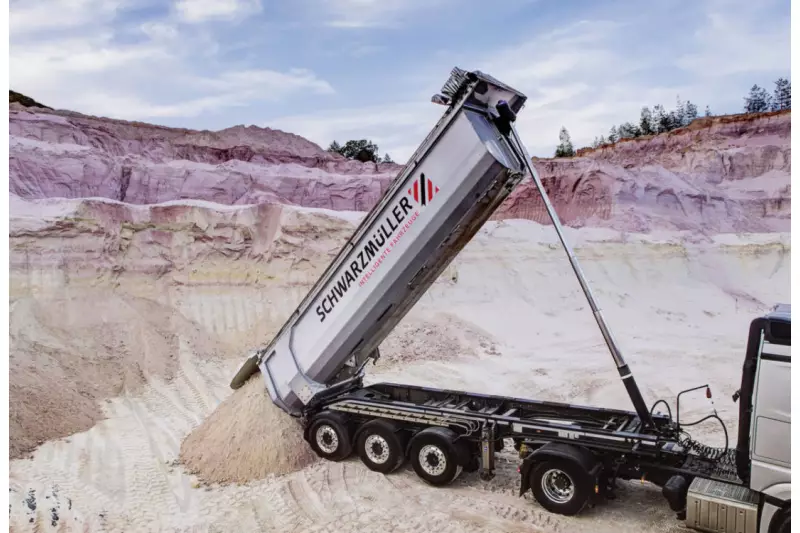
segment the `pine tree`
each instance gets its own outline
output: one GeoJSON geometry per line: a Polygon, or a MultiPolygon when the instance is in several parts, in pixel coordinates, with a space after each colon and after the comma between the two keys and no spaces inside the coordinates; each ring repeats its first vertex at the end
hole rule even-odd
{"type": "Polygon", "coordinates": [[[618,141],[619,137],[618,132],[616,126],[612,126],[609,132],[608,140],[610,143],[614,143],[618,141]]]}
{"type": "Polygon", "coordinates": [[[643,107],[641,111],[639,127],[641,131],[642,135],[650,135],[654,133],[652,126],[652,115],[648,107],[643,107]]]}
{"type": "Polygon", "coordinates": [[[618,129],[618,133],[619,139],[633,138],[641,135],[639,128],[633,125],[629,121],[620,125],[618,129]]]}
{"type": "Polygon", "coordinates": [[[696,105],[687,100],[684,105],[684,116],[685,124],[683,125],[687,125],[698,117],[698,110],[696,105]]]}
{"type": "Polygon", "coordinates": [[[783,78],[780,78],[775,81],[775,87],[772,102],[772,110],[776,110],[791,109],[791,85],[789,81],[783,78]]]}
{"type": "Polygon", "coordinates": [[[768,111],[771,106],[771,100],[769,95],[765,89],[761,88],[755,83],[751,88],[749,95],[745,99],[745,104],[744,109],[746,113],[756,113],[768,111]]]}
{"type": "Polygon", "coordinates": [[[708,117],[712,116],[712,114],[709,106],[707,105],[705,109],[705,116],[708,117]]]}
{"type": "Polygon", "coordinates": [[[555,157],[572,157],[574,154],[574,149],[568,132],[563,125],[560,131],[559,136],[560,143],[556,149],[555,153],[555,157]]]}
{"type": "Polygon", "coordinates": [[[381,161],[383,163],[394,163],[394,162],[388,153],[386,153],[381,161]]]}
{"type": "Polygon", "coordinates": [[[342,148],[341,147],[338,142],[334,140],[330,145],[327,150],[329,152],[341,153],[342,148]]]}
{"type": "Polygon", "coordinates": [[[676,98],[676,109],[671,113],[672,117],[670,129],[673,129],[684,126],[686,123],[685,107],[683,102],[680,99],[679,94],[676,98]]]}
{"type": "Polygon", "coordinates": [[[661,133],[668,131],[667,127],[669,124],[669,118],[661,104],[659,104],[654,106],[653,111],[653,123],[651,126],[652,131],[656,134],[661,133]]]}

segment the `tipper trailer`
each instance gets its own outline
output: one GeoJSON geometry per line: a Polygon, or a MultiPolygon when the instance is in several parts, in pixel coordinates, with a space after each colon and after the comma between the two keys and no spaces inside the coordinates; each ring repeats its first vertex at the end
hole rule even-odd
{"type": "Polygon", "coordinates": [[[433,485],[449,485],[463,470],[478,471],[486,480],[494,477],[495,453],[511,441],[520,456],[520,496],[529,491],[546,510],[574,516],[586,506],[612,494],[617,479],[643,479],[660,486],[672,510],[693,529],[720,532],[787,533],[790,529],[790,305],[781,305],[751,322],[739,391],[733,397],[741,402],[737,445],[731,448],[724,424],[715,413],[691,424],[680,421],[680,396],[707,385],[684,391],[677,396],[675,419],[667,402],[659,399],[649,409],[606,324],[514,124],[527,97],[485,73],[455,69],[434,102],[446,106],[445,113],[374,208],[368,214],[272,341],[248,357],[230,384],[236,390],[260,370],[273,403],[302,421],[306,441],[321,458],[343,460],[355,451],[368,468],[388,475],[408,460],[419,477],[433,485]],[[379,358],[379,345],[527,173],[536,185],[632,402],[633,412],[389,383],[363,385],[366,364],[379,358]],[[711,448],[693,440],[685,429],[714,417],[722,424],[727,443],[723,448],[711,448]],[[654,411],[662,402],[668,413],[654,411]]]}

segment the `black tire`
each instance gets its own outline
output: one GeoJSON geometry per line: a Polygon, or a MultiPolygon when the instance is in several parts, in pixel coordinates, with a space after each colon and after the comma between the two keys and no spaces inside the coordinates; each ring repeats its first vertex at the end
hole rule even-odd
{"type": "Polygon", "coordinates": [[[580,513],[588,502],[591,495],[593,486],[589,475],[581,465],[573,461],[559,458],[546,458],[537,464],[532,470],[530,476],[530,487],[537,502],[550,512],[570,516],[580,513]]]}
{"type": "Polygon", "coordinates": [[[460,463],[467,463],[468,457],[455,445],[456,433],[446,428],[433,427],[420,431],[412,440],[410,447],[409,459],[416,474],[430,485],[437,486],[444,486],[450,484],[461,472],[463,468],[460,463]]]}
{"type": "Polygon", "coordinates": [[[783,509],[785,510],[778,511],[773,519],[769,529],[769,533],[790,533],[791,529],[790,522],[790,508],[783,509]]]}
{"type": "Polygon", "coordinates": [[[308,429],[307,440],[314,451],[319,457],[333,461],[342,461],[352,454],[352,432],[347,419],[342,413],[330,412],[324,412],[313,419],[308,429]]]}
{"type": "Polygon", "coordinates": [[[362,461],[370,470],[385,474],[389,474],[401,466],[405,459],[405,444],[400,429],[395,425],[389,422],[381,420],[373,420],[366,423],[359,429],[356,444],[356,451],[362,461]]]}

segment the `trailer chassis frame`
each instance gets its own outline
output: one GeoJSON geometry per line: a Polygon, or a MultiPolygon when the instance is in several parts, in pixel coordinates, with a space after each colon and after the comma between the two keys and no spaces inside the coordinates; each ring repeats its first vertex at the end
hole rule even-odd
{"type": "Polygon", "coordinates": [[[596,490],[606,493],[617,479],[642,479],[663,486],[668,478],[675,475],[699,476],[731,483],[741,483],[731,470],[733,451],[725,455],[722,468],[714,461],[694,455],[679,444],[676,424],[666,415],[652,414],[654,429],[645,427],[636,412],[483,394],[393,383],[381,383],[363,386],[359,377],[348,388],[318,399],[314,404],[307,407],[303,416],[306,428],[319,413],[331,412],[340,413],[358,426],[377,419],[391,422],[413,435],[427,428],[437,427],[446,428],[468,443],[473,465],[463,464],[469,470],[478,470],[481,479],[490,480],[495,476],[495,453],[503,448],[505,439],[512,439],[522,461],[520,493],[525,493],[528,473],[539,452],[557,447],[588,451],[597,460],[606,483],[598,483],[596,490]]]}

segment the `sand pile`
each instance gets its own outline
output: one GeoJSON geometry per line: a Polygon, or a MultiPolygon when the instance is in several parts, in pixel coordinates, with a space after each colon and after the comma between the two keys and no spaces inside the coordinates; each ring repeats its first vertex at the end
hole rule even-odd
{"type": "Polygon", "coordinates": [[[380,370],[415,361],[446,361],[468,357],[476,357],[480,355],[495,355],[499,353],[494,339],[487,333],[478,329],[475,325],[448,313],[441,312],[423,315],[408,315],[387,337],[380,347],[381,357],[375,366],[380,370]]]}
{"type": "Polygon", "coordinates": [[[10,314],[9,398],[10,402],[9,444],[11,459],[23,457],[41,443],[87,430],[104,417],[100,400],[136,392],[153,379],[171,380],[178,370],[179,344],[184,341],[201,358],[214,357],[219,347],[190,322],[158,302],[102,291],[85,290],[80,293],[59,295],[48,298],[26,297],[13,301],[10,314]]]}
{"type": "MultiPolygon", "coordinates": [[[[316,460],[316,456],[302,437],[302,429],[297,421],[275,406],[265,388],[260,372],[220,404],[214,412],[182,442],[179,458],[186,470],[208,483],[241,483],[264,478],[270,474],[281,475],[297,471],[316,460]]],[[[424,317],[415,317],[404,321],[382,345],[382,356],[376,367],[383,369],[412,361],[424,360],[439,361],[478,356],[481,351],[488,354],[497,354],[495,346],[490,337],[467,323],[444,312],[424,317]]]]}
{"type": "Polygon", "coordinates": [[[270,398],[259,373],[228,397],[204,422],[188,435],[181,445],[180,460],[187,472],[195,474],[203,481],[209,483],[241,483],[264,478],[271,474],[280,475],[299,470],[315,461],[316,456],[303,438],[302,429],[298,422],[275,405],[270,398]]]}

